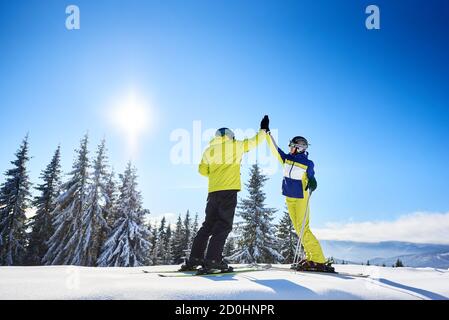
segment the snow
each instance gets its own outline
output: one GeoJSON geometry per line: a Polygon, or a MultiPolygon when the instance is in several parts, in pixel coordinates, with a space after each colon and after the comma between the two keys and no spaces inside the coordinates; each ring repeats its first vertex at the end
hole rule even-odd
{"type": "Polygon", "coordinates": [[[151,272],[176,270],[178,266],[164,266],[125,268],[100,268],[64,266],[18,267],[0,267],[0,299],[148,299],[155,300],[160,299],[175,300],[194,299],[192,300],[253,299],[257,300],[296,299],[420,299],[449,299],[449,270],[429,268],[397,268],[351,265],[335,265],[337,271],[368,274],[370,278],[363,278],[313,273],[296,273],[288,270],[289,265],[277,265],[287,270],[272,270],[211,277],[160,277],[155,273],[142,273],[143,269],[151,272]]]}

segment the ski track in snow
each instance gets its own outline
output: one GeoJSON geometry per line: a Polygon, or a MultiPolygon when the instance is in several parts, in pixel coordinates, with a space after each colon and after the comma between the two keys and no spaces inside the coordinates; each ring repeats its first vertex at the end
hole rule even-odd
{"type": "Polygon", "coordinates": [[[265,271],[208,277],[163,278],[158,276],[157,271],[177,270],[178,266],[161,266],[134,268],[94,268],[67,266],[21,267],[0,267],[0,299],[151,299],[184,300],[188,299],[199,300],[243,300],[247,299],[262,300],[291,299],[295,300],[310,299],[389,299],[449,300],[449,270],[426,268],[396,268],[348,265],[336,265],[336,271],[343,272],[369,274],[369,279],[336,274],[300,273],[290,271],[288,265],[277,265],[287,270],[272,269],[265,271]],[[152,273],[143,273],[143,269],[152,273]]]}

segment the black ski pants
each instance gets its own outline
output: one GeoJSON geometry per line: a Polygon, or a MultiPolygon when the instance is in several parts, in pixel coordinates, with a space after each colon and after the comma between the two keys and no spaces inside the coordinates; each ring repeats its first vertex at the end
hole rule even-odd
{"type": "Polygon", "coordinates": [[[207,260],[212,260],[221,261],[223,249],[227,238],[232,229],[236,206],[237,204],[237,190],[226,190],[213,192],[208,194],[206,209],[205,211],[206,217],[193,242],[191,252],[191,258],[196,258],[203,259],[204,255],[207,260]],[[205,255],[206,248],[207,246],[207,251],[205,255]]]}

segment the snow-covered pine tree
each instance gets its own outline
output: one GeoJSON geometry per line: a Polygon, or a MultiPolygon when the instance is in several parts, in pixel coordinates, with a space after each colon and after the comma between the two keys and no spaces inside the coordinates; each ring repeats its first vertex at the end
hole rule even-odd
{"type": "Polygon", "coordinates": [[[84,232],[81,235],[81,239],[80,244],[77,248],[76,255],[80,257],[79,264],[85,266],[95,266],[101,250],[101,235],[103,230],[109,230],[107,222],[104,217],[104,206],[106,202],[106,195],[107,163],[105,139],[103,139],[98,147],[95,160],[93,162],[93,173],[81,219],[84,232]]]}
{"type": "Polygon", "coordinates": [[[82,223],[82,215],[85,208],[87,194],[89,183],[89,170],[88,147],[88,135],[86,134],[81,141],[79,149],[76,150],[76,156],[70,174],[71,178],[65,183],[61,187],[63,191],[56,200],[55,210],[51,213],[54,232],[47,243],[48,249],[43,259],[43,263],[47,265],[81,265],[81,260],[80,251],[76,249],[80,247],[84,229],[82,223]]]}
{"type": "Polygon", "coordinates": [[[226,258],[232,256],[235,252],[235,240],[233,236],[231,234],[230,237],[229,235],[225,244],[223,252],[223,256],[226,258]]]}
{"type": "Polygon", "coordinates": [[[188,250],[189,251],[191,247],[190,245],[192,240],[192,226],[190,214],[189,210],[187,210],[183,223],[183,239],[184,247],[183,252],[184,250],[184,255],[189,254],[188,250]]]}
{"type": "Polygon", "coordinates": [[[171,264],[173,263],[172,248],[172,235],[171,226],[170,223],[167,227],[165,235],[165,246],[164,251],[163,264],[171,264]]]}
{"type": "Polygon", "coordinates": [[[103,207],[103,216],[107,223],[107,228],[102,228],[100,235],[100,243],[102,247],[107,238],[109,231],[113,228],[114,224],[117,219],[117,215],[116,211],[117,207],[117,185],[115,179],[115,174],[112,169],[111,172],[107,175],[106,180],[105,189],[104,191],[105,203],[103,207]]]}
{"type": "Polygon", "coordinates": [[[285,210],[283,215],[277,227],[277,234],[279,246],[278,250],[284,258],[284,263],[293,263],[296,247],[298,243],[298,237],[293,226],[291,219],[287,210],[285,210]]]}
{"type": "Polygon", "coordinates": [[[199,226],[199,222],[198,213],[196,213],[195,216],[192,226],[192,238],[194,238],[195,237],[197,232],[198,232],[199,226]]]}
{"type": "Polygon", "coordinates": [[[154,246],[153,239],[153,227],[150,220],[148,223],[146,224],[147,232],[147,240],[149,244],[149,248],[147,254],[147,260],[149,265],[153,264],[152,263],[152,254],[154,246]]]}
{"type": "Polygon", "coordinates": [[[165,254],[166,242],[166,220],[164,216],[161,220],[159,227],[157,231],[157,240],[158,238],[157,245],[156,262],[158,264],[165,264],[165,254]]]}
{"type": "Polygon", "coordinates": [[[104,216],[107,222],[109,227],[112,227],[117,217],[116,208],[117,210],[117,184],[115,180],[115,174],[113,170],[108,174],[106,180],[105,191],[104,196],[105,194],[105,204],[103,208],[104,216]]]}
{"type": "Polygon", "coordinates": [[[10,162],[14,167],[5,172],[6,180],[1,186],[0,191],[0,265],[21,265],[25,263],[26,255],[27,236],[26,231],[26,212],[31,202],[30,195],[31,197],[30,189],[31,185],[27,171],[26,165],[30,158],[28,154],[29,150],[28,136],[27,134],[15,155],[16,159],[10,162]]]}
{"type": "Polygon", "coordinates": [[[98,260],[98,265],[104,267],[108,266],[123,267],[135,267],[143,265],[148,262],[148,252],[150,248],[148,229],[145,227],[144,220],[147,210],[142,208],[142,197],[138,189],[136,170],[132,165],[130,161],[123,175],[120,175],[121,182],[120,191],[117,207],[117,214],[118,218],[107,240],[103,245],[102,252],[98,260]]]}
{"type": "Polygon", "coordinates": [[[184,238],[183,225],[181,215],[179,215],[177,221],[175,230],[173,234],[172,250],[173,254],[173,258],[174,264],[178,264],[182,262],[183,262],[183,258],[185,255],[184,251],[185,247],[184,238]]]}
{"type": "Polygon", "coordinates": [[[151,230],[151,240],[149,249],[150,247],[150,253],[149,264],[152,265],[156,265],[158,264],[159,252],[159,243],[158,230],[157,223],[155,223],[153,228],[151,230]]]}
{"type": "Polygon", "coordinates": [[[51,161],[45,169],[41,173],[42,184],[38,185],[35,189],[40,192],[34,199],[33,204],[36,209],[36,214],[30,220],[29,225],[31,229],[30,238],[27,253],[27,265],[41,265],[44,256],[48,249],[46,242],[54,232],[52,222],[52,218],[51,214],[56,206],[56,200],[59,195],[61,182],[60,147],[58,146],[51,161]]]}
{"type": "MultiPolygon", "coordinates": [[[[173,260],[171,244],[172,241],[171,236],[171,226],[166,226],[167,220],[163,217],[159,226],[157,230],[157,240],[155,244],[158,247],[153,252],[152,258],[155,264],[172,264],[173,260]]],[[[156,236],[154,233],[152,237],[156,236]]]]}
{"type": "Polygon", "coordinates": [[[276,239],[274,233],[274,227],[272,223],[273,218],[272,216],[277,210],[270,208],[266,208],[264,203],[266,197],[263,188],[264,184],[267,179],[261,172],[257,163],[251,167],[250,174],[250,180],[246,185],[249,194],[248,198],[242,200],[242,203],[238,206],[239,210],[239,215],[243,220],[243,222],[239,239],[237,252],[229,258],[233,261],[240,263],[270,263],[282,261],[283,257],[276,249],[276,239]]]}
{"type": "Polygon", "coordinates": [[[198,231],[199,226],[198,217],[198,213],[196,213],[195,216],[194,220],[192,224],[190,236],[190,240],[189,243],[188,248],[191,249],[193,244],[193,241],[198,231]]]}

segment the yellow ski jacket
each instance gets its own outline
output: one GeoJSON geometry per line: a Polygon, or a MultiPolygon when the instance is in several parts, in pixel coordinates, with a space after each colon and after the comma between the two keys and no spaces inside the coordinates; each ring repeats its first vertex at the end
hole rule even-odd
{"type": "Polygon", "coordinates": [[[208,147],[203,154],[201,162],[199,165],[199,172],[200,174],[209,178],[208,189],[209,193],[217,191],[228,190],[241,190],[240,169],[240,165],[243,155],[256,147],[258,144],[266,139],[266,134],[265,130],[261,130],[253,137],[242,141],[238,140],[233,140],[226,136],[213,138],[210,142],[208,147]]]}

